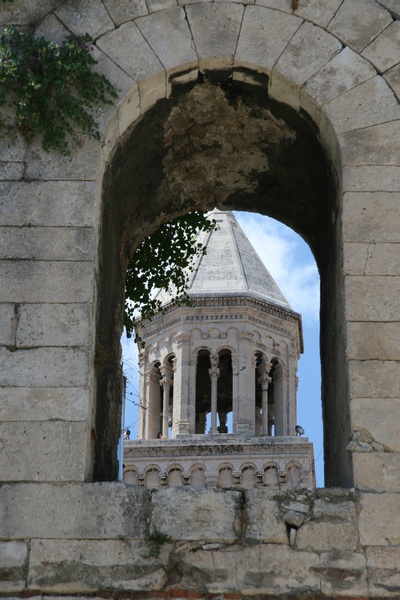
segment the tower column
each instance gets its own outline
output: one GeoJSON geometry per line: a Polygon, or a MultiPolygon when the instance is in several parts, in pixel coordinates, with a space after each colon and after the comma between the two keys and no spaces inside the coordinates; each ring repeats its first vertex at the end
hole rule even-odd
{"type": "Polygon", "coordinates": [[[211,356],[210,359],[211,363],[211,367],[209,370],[209,374],[211,381],[211,427],[209,431],[210,434],[218,434],[217,425],[217,384],[220,373],[218,366],[218,356],[211,356]]]}
{"type": "Polygon", "coordinates": [[[189,406],[190,399],[189,386],[189,359],[190,335],[181,333],[176,340],[176,357],[173,362],[173,370],[174,374],[173,383],[173,418],[172,437],[179,435],[187,435],[191,433],[190,427],[189,406]]]}
{"type": "Polygon", "coordinates": [[[169,407],[169,403],[170,389],[173,384],[172,378],[168,376],[171,375],[171,370],[164,365],[160,369],[163,378],[159,381],[163,391],[163,398],[162,421],[162,438],[168,438],[168,425],[169,407]]]}
{"type": "Polygon", "coordinates": [[[262,435],[269,435],[268,420],[268,386],[271,381],[271,377],[270,377],[265,373],[259,377],[259,381],[261,385],[261,389],[262,397],[261,395],[262,403],[262,435]]]}

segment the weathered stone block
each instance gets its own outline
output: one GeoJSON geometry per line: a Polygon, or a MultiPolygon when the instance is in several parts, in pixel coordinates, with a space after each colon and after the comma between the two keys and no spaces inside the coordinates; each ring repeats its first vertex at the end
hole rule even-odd
{"type": "Polygon", "coordinates": [[[106,34],[98,39],[96,44],[111,60],[115,62],[137,83],[163,70],[163,67],[153,51],[145,39],[135,23],[130,21],[122,25],[117,29],[106,34]]]}
{"type": "Polygon", "coordinates": [[[355,523],[356,511],[356,504],[352,501],[338,501],[338,499],[328,497],[316,499],[313,508],[313,518],[328,521],[343,521],[355,523]]]}
{"type": "Polygon", "coordinates": [[[16,183],[0,183],[0,203],[1,225],[6,226],[64,226],[70,226],[87,227],[93,225],[93,205],[96,191],[94,183],[88,182],[61,181],[37,182],[33,181],[28,183],[24,182],[16,183]]]}
{"type": "Polygon", "coordinates": [[[89,349],[69,348],[37,348],[13,350],[0,348],[0,363],[2,367],[0,374],[0,386],[33,387],[64,387],[78,387],[87,385],[88,379],[88,369],[90,353],[89,349]]]}
{"type": "Polygon", "coordinates": [[[114,24],[109,15],[101,0],[80,0],[79,5],[72,0],[68,0],[56,9],[55,13],[60,20],[65,24],[68,29],[78,36],[85,35],[87,32],[92,38],[96,38],[108,31],[114,29],[114,24]]]}
{"type": "Polygon", "coordinates": [[[11,259],[60,260],[68,260],[85,261],[94,259],[94,230],[86,227],[79,228],[65,227],[60,228],[46,227],[0,227],[0,259],[11,259]]]}
{"type": "Polygon", "coordinates": [[[384,78],[387,82],[395,94],[398,100],[400,97],[400,64],[395,66],[384,74],[384,78]]]}
{"type": "Polygon", "coordinates": [[[105,6],[115,25],[118,26],[126,21],[148,14],[146,3],[146,0],[103,0],[105,6]]]}
{"type": "Polygon", "coordinates": [[[279,72],[282,76],[290,80],[300,86],[303,84],[330,61],[334,55],[338,53],[342,47],[339,41],[333,36],[310,23],[303,23],[294,35],[280,57],[274,69],[279,72]]]}
{"type": "Polygon", "coordinates": [[[308,521],[297,531],[296,547],[300,550],[307,550],[328,552],[336,549],[342,551],[355,551],[357,547],[358,539],[357,529],[352,522],[330,522],[322,520],[318,522],[308,521]]]}
{"type": "Polygon", "coordinates": [[[399,249],[398,244],[384,243],[344,243],[344,273],[352,275],[400,275],[400,262],[398,256],[399,249]]]}
{"type": "Polygon", "coordinates": [[[177,0],[146,0],[146,3],[148,7],[149,12],[156,12],[156,11],[168,8],[174,7],[178,4],[177,0]]]}
{"type": "Polygon", "coordinates": [[[357,488],[365,491],[386,492],[400,492],[400,453],[380,452],[372,452],[367,453],[361,452],[354,452],[352,457],[354,473],[354,482],[357,488]]]}
{"type": "Polygon", "coordinates": [[[328,30],[339,37],[344,43],[357,51],[361,51],[366,46],[384,29],[390,24],[392,20],[390,14],[381,6],[373,0],[345,0],[328,26],[328,30]],[[361,13],[364,18],[359,18],[361,13]]]}
{"type": "Polygon", "coordinates": [[[400,360],[400,349],[399,345],[400,335],[400,323],[374,323],[363,322],[359,323],[347,323],[347,354],[350,359],[367,360],[400,360]]]}
{"type": "Polygon", "coordinates": [[[314,571],[314,567],[319,565],[319,555],[309,552],[297,552],[288,547],[274,544],[259,544],[245,547],[235,545],[212,550],[204,550],[196,548],[189,552],[183,547],[176,560],[180,566],[181,579],[180,584],[181,589],[201,590],[205,592],[216,594],[224,592],[235,593],[239,590],[243,596],[253,596],[259,594],[309,593],[318,592],[320,588],[320,578],[314,571]]]}
{"type": "Polygon", "coordinates": [[[128,486],[118,483],[67,483],[29,483],[3,484],[0,488],[0,534],[2,538],[20,539],[24,538],[61,539],[100,539],[131,538],[144,539],[148,536],[149,500],[149,492],[143,488],[128,486]]]}
{"type": "Polygon", "coordinates": [[[321,119],[326,118],[330,120],[335,130],[336,135],[357,129],[368,127],[381,123],[386,123],[400,118],[400,107],[392,91],[381,77],[377,76],[370,79],[342,95],[335,98],[323,106],[321,119]],[[357,105],[357,110],[353,109],[357,105]]]}
{"type": "Polygon", "coordinates": [[[217,68],[219,64],[214,61],[222,57],[221,67],[224,68],[227,63],[232,65],[238,39],[244,8],[238,4],[228,4],[223,2],[216,4],[197,4],[186,7],[186,12],[199,60],[200,68],[217,68]]]}
{"type": "Polygon", "coordinates": [[[4,346],[11,345],[15,343],[15,309],[13,304],[0,304],[0,346],[4,346]]]}
{"type": "Polygon", "coordinates": [[[286,545],[289,541],[283,516],[280,514],[277,502],[272,498],[270,490],[254,489],[245,491],[245,504],[247,513],[246,522],[245,535],[246,539],[261,541],[265,543],[278,543],[286,545]]]}
{"type": "Polygon", "coordinates": [[[368,593],[366,559],[364,554],[341,552],[330,552],[321,555],[321,564],[315,570],[321,578],[321,592],[329,596],[366,597],[368,593]]]}
{"type": "Polygon", "coordinates": [[[400,21],[394,21],[390,26],[385,29],[382,33],[365,48],[362,54],[365,57],[382,73],[389,69],[400,62],[400,21]]]}
{"type": "MultiPolygon", "coordinates": [[[[325,28],[335,14],[342,0],[303,0],[298,5],[295,11],[295,14],[308,20],[325,28]]],[[[257,5],[265,6],[290,13],[293,13],[292,0],[257,0],[257,5]]]]}
{"type": "Polygon", "coordinates": [[[91,306],[87,304],[24,304],[19,306],[18,313],[18,323],[16,329],[16,347],[43,346],[81,346],[88,345],[90,341],[91,306]]]}
{"type": "Polygon", "coordinates": [[[25,167],[25,164],[21,162],[0,162],[0,180],[18,180],[22,179],[25,167]]]}
{"type": "Polygon", "coordinates": [[[0,278],[9,284],[0,288],[0,302],[11,302],[17,299],[21,302],[45,303],[60,302],[72,303],[79,302],[91,302],[93,291],[92,287],[94,275],[93,262],[67,262],[29,261],[24,260],[20,261],[0,261],[0,278]]]}
{"type": "Polygon", "coordinates": [[[43,149],[39,138],[33,141],[29,146],[27,153],[26,163],[27,165],[25,175],[26,179],[55,181],[62,180],[93,182],[96,180],[97,171],[101,149],[101,145],[93,136],[82,134],[77,143],[72,143],[70,156],[65,156],[56,152],[52,152],[50,161],[49,154],[43,149]]]}
{"type": "Polygon", "coordinates": [[[137,119],[140,117],[141,113],[140,98],[139,91],[139,87],[135,85],[126,96],[118,108],[119,130],[121,136],[127,128],[137,119]]]}
{"type": "MultiPolygon", "coordinates": [[[[395,546],[400,544],[400,519],[397,518],[400,510],[400,494],[386,493],[381,494],[371,493],[362,493],[360,500],[359,530],[360,538],[360,542],[362,546],[395,546]]],[[[396,556],[396,550],[393,555],[396,556]]]]}
{"type": "Polygon", "coordinates": [[[237,48],[235,55],[235,61],[250,66],[256,65],[265,68],[269,73],[274,65],[292,37],[302,23],[300,18],[277,11],[269,10],[259,7],[248,6],[245,10],[244,16],[237,48]]]}
{"type": "MultiPolygon", "coordinates": [[[[362,83],[375,75],[376,73],[372,66],[349,48],[347,47],[334,56],[334,57],[314,75],[309,79],[301,91],[301,97],[310,98],[316,103],[321,105],[344,93],[362,83]]],[[[301,104],[306,104],[303,100],[301,104]]]]}
{"type": "Polygon", "coordinates": [[[34,540],[32,544],[29,573],[29,588],[39,589],[43,592],[78,593],[105,590],[153,591],[164,588],[167,578],[166,567],[171,548],[167,545],[158,545],[142,540],[138,541],[128,540],[34,540]]]}
{"type": "Polygon", "coordinates": [[[201,539],[208,542],[217,541],[223,543],[231,543],[241,535],[242,526],[241,521],[242,517],[240,503],[241,492],[223,490],[219,491],[207,489],[181,489],[170,488],[160,491],[154,491],[152,495],[152,528],[151,533],[161,533],[169,536],[174,540],[192,540],[201,539]],[[211,512],[209,506],[213,507],[211,512]]]}
{"type": "MultiPolygon", "coordinates": [[[[349,192],[344,196],[343,203],[343,221],[344,219],[343,232],[344,240],[350,242],[400,242],[400,233],[393,215],[397,212],[400,199],[400,194],[395,192],[355,193],[349,192]]],[[[391,249],[395,250],[395,246],[391,249]]]]}
{"type": "Polygon", "coordinates": [[[45,421],[50,420],[73,421],[84,421],[88,416],[88,411],[90,404],[90,394],[88,388],[59,387],[61,388],[45,387],[36,388],[26,387],[0,387],[0,421],[45,421]]]}
{"type": "MultiPolygon", "coordinates": [[[[399,393],[398,383],[400,375],[400,363],[397,361],[357,361],[353,360],[349,362],[350,398],[397,398],[399,393]]],[[[397,427],[397,424],[391,422],[387,423],[387,428],[397,427]]]]}
{"type": "Polygon", "coordinates": [[[0,476],[2,481],[83,481],[85,477],[86,423],[48,422],[8,422],[0,424],[0,476]]]}
{"type": "Polygon", "coordinates": [[[394,121],[396,122],[384,123],[358,130],[352,131],[339,135],[343,164],[346,165],[397,165],[400,151],[400,121],[394,121]]]}
{"type": "Polygon", "coordinates": [[[143,35],[159,59],[166,69],[182,68],[182,66],[188,63],[197,64],[198,59],[183,8],[177,7],[171,9],[167,9],[136,20],[136,23],[143,35]]]}
{"type": "Polygon", "coordinates": [[[367,277],[351,276],[347,276],[345,282],[345,291],[347,300],[346,311],[347,320],[362,321],[400,321],[400,307],[398,301],[400,290],[400,277],[371,276],[367,277]]]}
{"type": "Polygon", "coordinates": [[[369,589],[371,595],[378,597],[398,597],[398,593],[400,588],[400,547],[387,547],[371,546],[366,548],[367,565],[369,589]]]}
{"type": "Polygon", "coordinates": [[[26,581],[27,567],[26,562],[28,551],[27,543],[20,541],[0,541],[0,588],[3,593],[21,592],[25,587],[26,581]]]}
{"type": "Polygon", "coordinates": [[[400,167],[392,166],[371,165],[369,166],[348,166],[343,168],[343,182],[342,184],[344,192],[359,192],[363,191],[372,192],[393,192],[400,191],[400,167]]]}
{"type": "Polygon", "coordinates": [[[400,421],[400,398],[360,398],[354,399],[350,402],[350,411],[352,426],[352,430],[362,430],[367,431],[372,438],[378,443],[383,444],[394,451],[400,451],[400,429],[396,426],[400,421]],[[394,426],[388,426],[391,422],[394,426]]]}

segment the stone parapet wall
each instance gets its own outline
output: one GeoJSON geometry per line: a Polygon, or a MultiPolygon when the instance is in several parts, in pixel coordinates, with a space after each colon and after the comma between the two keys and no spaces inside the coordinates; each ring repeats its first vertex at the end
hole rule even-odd
{"type": "Polygon", "coordinates": [[[82,595],[136,598],[135,592],[141,592],[141,598],[208,598],[215,594],[230,600],[251,596],[318,598],[333,597],[397,597],[400,583],[400,521],[392,519],[393,511],[400,506],[400,495],[357,492],[345,489],[288,492],[276,495],[265,489],[249,490],[170,489],[153,491],[121,484],[64,484],[25,484],[3,485],[0,489],[0,501],[3,513],[0,523],[0,589],[2,594],[16,598],[55,594],[61,596],[82,595]]]}

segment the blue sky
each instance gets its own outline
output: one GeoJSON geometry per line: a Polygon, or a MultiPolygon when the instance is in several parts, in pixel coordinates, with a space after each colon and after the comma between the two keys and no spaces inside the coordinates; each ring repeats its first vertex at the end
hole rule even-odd
{"type": "MultiPolygon", "coordinates": [[[[315,261],[307,244],[292,230],[271,218],[252,213],[235,212],[235,216],[249,239],[294,310],[302,314],[305,352],[300,358],[298,373],[299,383],[297,399],[298,409],[297,421],[305,430],[305,435],[313,443],[318,487],[322,487],[324,482],[323,469],[323,447],[319,342],[319,276],[315,261]]],[[[122,338],[124,370],[128,379],[127,398],[125,417],[125,427],[129,427],[132,439],[137,437],[138,376],[137,353],[134,341],[122,338]]]]}

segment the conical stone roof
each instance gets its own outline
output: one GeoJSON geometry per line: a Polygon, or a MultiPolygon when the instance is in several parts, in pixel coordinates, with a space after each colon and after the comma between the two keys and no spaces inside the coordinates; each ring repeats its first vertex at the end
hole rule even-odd
{"type": "MultiPolygon", "coordinates": [[[[190,298],[226,296],[242,296],[251,297],[271,305],[293,312],[291,307],[243,231],[232,212],[215,210],[208,216],[217,222],[217,228],[210,232],[200,234],[199,241],[206,247],[207,253],[197,258],[194,270],[191,274],[189,283],[188,294],[190,298]]],[[[172,296],[164,292],[159,295],[164,305],[172,301],[172,296]]]]}

